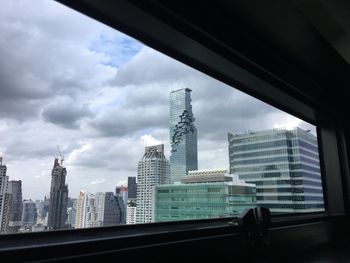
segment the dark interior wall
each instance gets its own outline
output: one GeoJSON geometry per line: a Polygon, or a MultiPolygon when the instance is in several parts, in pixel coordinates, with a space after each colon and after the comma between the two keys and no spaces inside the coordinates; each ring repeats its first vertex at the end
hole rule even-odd
{"type": "MultiPolygon", "coordinates": [[[[342,16],[337,12],[331,12],[328,1],[313,0],[307,5],[297,0],[280,1],[274,0],[261,1],[257,0],[243,1],[238,0],[232,1],[224,0],[199,2],[182,0],[176,1],[150,0],[140,1],[135,0],[115,1],[108,0],[101,2],[91,0],[71,1],[61,0],[59,1],[134,37],[150,46],[223,81],[241,90],[240,86],[215,73],[213,69],[208,69],[167,46],[161,40],[172,39],[173,42],[178,41],[179,48],[190,50],[194,47],[179,40],[174,33],[171,38],[166,26],[175,30],[206,47],[213,52],[266,81],[277,88],[318,110],[318,121],[322,122],[326,115],[331,119],[345,126],[349,126],[347,119],[347,106],[349,99],[346,93],[350,83],[348,76],[350,71],[347,54],[350,48],[350,30],[344,26],[350,14],[349,4],[341,0],[332,1],[332,9],[342,9],[342,16]],[[329,32],[334,29],[337,33],[342,32],[346,41],[342,42],[343,50],[339,49],[330,36],[329,32]],[[316,19],[310,10],[315,9],[328,16],[316,19]],[[134,26],[138,21],[145,24],[141,31],[134,26]],[[153,19],[145,22],[141,12],[145,13],[153,19]],[[133,6],[134,12],[124,12],[126,6],[133,6]],[[131,23],[125,23],[129,14],[131,23]],[[322,19],[328,22],[321,24],[322,19]],[[158,37],[151,34],[157,32],[158,37]],[[135,13],[140,13],[138,18],[135,13]]],[[[258,93],[243,87],[244,91],[283,109],[283,102],[269,100],[268,96],[264,96],[265,91],[258,93]]]]}
{"type": "MultiPolygon", "coordinates": [[[[290,85],[285,86],[281,83],[275,83],[286,92],[316,107],[333,113],[335,117],[343,120],[347,119],[347,105],[349,98],[346,93],[350,83],[349,76],[350,68],[345,54],[350,48],[341,53],[334,45],[329,36],[330,32],[346,32],[343,25],[347,22],[339,23],[337,14],[330,13],[327,6],[322,4],[322,1],[309,1],[307,6],[300,1],[279,1],[275,0],[261,1],[257,0],[243,1],[208,1],[199,3],[186,1],[167,1],[159,0],[138,2],[130,0],[146,11],[177,28],[194,38],[206,44],[212,49],[225,56],[229,56],[233,53],[238,53],[257,66],[255,68],[235,58],[236,62],[259,76],[266,78],[266,75],[273,74],[290,85]],[[312,8],[324,15],[318,20],[314,19],[311,12],[312,8]],[[327,20],[323,24],[317,23],[321,19],[327,20]]],[[[342,1],[332,1],[332,5],[338,8],[342,8],[344,13],[350,15],[350,6],[342,1]]],[[[346,43],[350,46],[350,42],[346,43]]]]}

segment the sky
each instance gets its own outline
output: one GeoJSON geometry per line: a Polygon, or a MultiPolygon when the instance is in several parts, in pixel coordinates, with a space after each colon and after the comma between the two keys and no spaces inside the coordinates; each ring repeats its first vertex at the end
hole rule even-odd
{"type": "Polygon", "coordinates": [[[92,193],[113,191],[117,185],[126,185],[128,176],[137,176],[137,163],[142,157],[145,146],[163,143],[165,147],[165,155],[169,160],[169,91],[184,88],[191,88],[193,112],[198,133],[198,153],[199,169],[229,168],[227,132],[239,133],[276,128],[292,128],[298,126],[315,132],[315,127],[243,93],[146,46],[134,39],[56,2],[47,0],[27,1],[28,0],[3,1],[0,11],[0,150],[10,180],[22,180],[23,199],[42,199],[50,193],[51,171],[55,157],[59,157],[58,146],[64,159],[63,164],[67,169],[66,181],[70,197],[76,198],[81,189],[92,193]]]}

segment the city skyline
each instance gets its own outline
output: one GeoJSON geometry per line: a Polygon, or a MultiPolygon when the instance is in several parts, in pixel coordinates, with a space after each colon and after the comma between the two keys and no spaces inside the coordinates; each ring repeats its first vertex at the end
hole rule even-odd
{"type": "MultiPolygon", "coordinates": [[[[159,220],[166,221],[174,217],[177,220],[201,217],[205,218],[229,216],[223,212],[222,205],[231,205],[230,211],[237,214],[243,206],[236,206],[232,203],[226,203],[223,193],[227,191],[228,183],[233,177],[245,180],[236,183],[249,185],[257,189],[256,197],[248,196],[245,205],[251,206],[250,201],[270,207],[272,212],[311,212],[323,210],[322,190],[318,152],[317,137],[308,130],[297,128],[290,130],[278,128],[261,131],[252,131],[241,134],[228,133],[228,140],[230,163],[230,176],[225,169],[193,170],[188,172],[188,176],[183,175],[180,182],[170,184],[170,171],[169,162],[165,157],[163,144],[145,147],[145,152],[138,164],[137,185],[137,199],[130,197],[135,203],[129,205],[127,186],[117,186],[114,192],[98,192],[94,194],[82,191],[76,201],[68,199],[68,187],[65,182],[67,172],[61,161],[55,158],[52,173],[51,191],[48,208],[47,219],[40,217],[44,205],[36,201],[23,199],[23,212],[20,220],[18,216],[22,206],[21,181],[10,181],[6,190],[7,182],[9,178],[6,174],[7,168],[0,156],[0,168],[1,210],[2,214],[1,223],[3,233],[34,231],[45,231],[47,222],[47,229],[79,228],[109,226],[128,223],[150,223],[159,220]],[[220,199],[222,204],[217,207],[212,206],[206,207],[207,202],[203,202],[203,198],[196,200],[195,209],[190,215],[187,210],[190,205],[176,199],[170,207],[182,207],[180,212],[163,211],[164,205],[171,196],[157,197],[153,190],[164,192],[185,191],[202,193],[203,197],[208,198],[206,192],[222,192],[220,199]],[[132,214],[127,217],[125,213],[127,210],[132,214]],[[322,202],[315,203],[316,197],[322,202]],[[288,197],[291,203],[285,203],[288,197]],[[205,187],[197,184],[206,183],[205,187]],[[219,181],[224,184],[219,187],[219,181]],[[158,200],[155,205],[152,200],[158,200]]],[[[239,195],[243,193],[238,188],[231,191],[232,198],[243,199],[239,195]]],[[[135,177],[128,177],[128,187],[135,184],[135,177]]],[[[186,194],[186,198],[192,202],[192,194],[186,194]]],[[[214,199],[219,197],[214,194],[214,199]]]]}
{"type": "Polygon", "coordinates": [[[192,104],[198,132],[198,169],[228,168],[228,156],[226,132],[231,131],[239,133],[248,130],[263,130],[269,128],[298,126],[315,131],[315,127],[209,77],[162,54],[119,32],[52,1],[38,1],[33,5],[25,1],[17,1],[12,3],[5,2],[0,11],[0,27],[4,40],[0,44],[0,54],[3,58],[0,62],[0,133],[4,135],[0,145],[0,154],[4,159],[11,180],[21,180],[23,199],[42,199],[49,195],[52,159],[57,157],[56,146],[60,146],[68,173],[69,196],[76,197],[81,189],[91,192],[113,192],[116,185],[127,185],[127,176],[136,176],[136,166],[145,146],[164,144],[166,158],[170,158],[169,127],[168,120],[170,91],[189,87],[195,99],[192,104]]]}

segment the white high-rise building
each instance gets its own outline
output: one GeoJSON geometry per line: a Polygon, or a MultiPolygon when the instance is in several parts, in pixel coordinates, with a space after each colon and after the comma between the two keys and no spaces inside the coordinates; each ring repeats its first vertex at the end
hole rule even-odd
{"type": "Polygon", "coordinates": [[[77,206],[75,228],[84,228],[106,226],[112,226],[118,224],[118,210],[116,197],[114,196],[113,192],[104,192],[106,193],[99,192],[94,195],[81,190],[77,202],[77,206]]]}
{"type": "Polygon", "coordinates": [[[145,153],[141,160],[140,160],[138,164],[137,185],[137,195],[136,218],[136,223],[145,223],[154,222],[154,186],[162,184],[166,184],[170,182],[170,172],[169,161],[165,158],[164,153],[164,146],[162,143],[161,145],[151,146],[145,148],[145,153]]]}
{"type": "Polygon", "coordinates": [[[84,207],[85,201],[84,203],[85,196],[85,192],[81,190],[77,199],[76,210],[76,217],[75,228],[83,228],[84,216],[84,207]]]}
{"type": "Polygon", "coordinates": [[[95,203],[95,195],[88,193],[84,191],[80,191],[79,198],[78,196],[77,204],[76,221],[75,228],[86,228],[99,226],[98,224],[97,215],[97,211],[95,203]]]}
{"type": "Polygon", "coordinates": [[[101,192],[97,192],[95,195],[95,200],[94,204],[96,208],[95,207],[96,213],[96,217],[97,223],[96,221],[97,226],[102,226],[103,224],[104,218],[105,200],[105,194],[101,192]]]}
{"type": "Polygon", "coordinates": [[[127,204],[126,211],[126,224],[136,224],[136,199],[129,199],[127,204]]]}

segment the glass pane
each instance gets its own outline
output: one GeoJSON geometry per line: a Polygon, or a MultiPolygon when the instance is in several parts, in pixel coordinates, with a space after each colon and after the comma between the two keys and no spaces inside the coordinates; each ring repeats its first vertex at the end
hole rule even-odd
{"type": "Polygon", "coordinates": [[[214,218],[236,216],[245,209],[259,205],[270,208],[273,213],[299,213],[324,211],[316,127],[307,123],[170,58],[117,31],[52,1],[5,1],[0,10],[0,157],[0,230],[2,234],[20,232],[43,231],[55,229],[82,228],[165,221],[214,218]]]}

